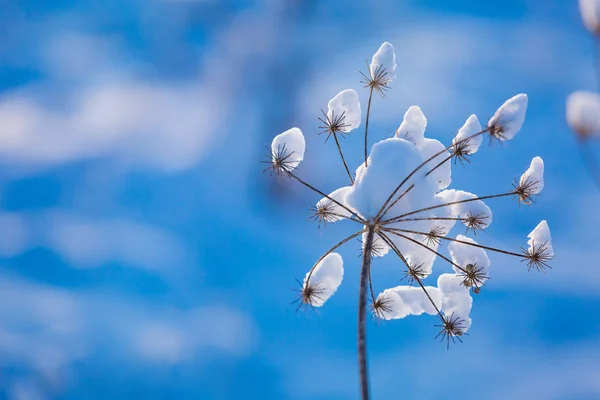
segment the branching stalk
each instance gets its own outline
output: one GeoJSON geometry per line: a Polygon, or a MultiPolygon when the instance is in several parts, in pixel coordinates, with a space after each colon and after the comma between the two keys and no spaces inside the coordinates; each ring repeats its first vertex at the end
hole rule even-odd
{"type": "Polygon", "coordinates": [[[367,232],[368,232],[363,251],[362,264],[359,293],[358,316],[358,358],[360,379],[361,397],[362,400],[369,400],[370,396],[368,370],[366,350],[366,325],[368,280],[370,273],[371,258],[373,249],[374,235],[375,233],[373,227],[370,225],[367,232]]]}

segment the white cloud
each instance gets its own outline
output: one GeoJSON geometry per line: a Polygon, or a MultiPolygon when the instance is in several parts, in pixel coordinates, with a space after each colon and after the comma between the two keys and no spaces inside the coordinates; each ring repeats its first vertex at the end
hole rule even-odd
{"type": "Polygon", "coordinates": [[[48,247],[60,254],[69,264],[83,268],[94,268],[101,267],[110,262],[116,262],[143,269],[154,271],[168,270],[176,266],[181,266],[191,262],[189,253],[184,244],[174,235],[155,227],[123,219],[94,219],[64,211],[57,210],[45,213],[40,216],[30,218],[30,224],[37,227],[40,245],[48,247]]]}
{"type": "Polygon", "coordinates": [[[59,386],[68,375],[77,374],[70,366],[75,362],[98,356],[98,350],[110,345],[111,353],[103,355],[111,362],[122,362],[134,364],[177,364],[189,359],[204,363],[216,357],[244,358],[252,354],[256,348],[259,332],[252,318],[243,312],[225,305],[202,306],[183,310],[157,306],[151,302],[126,295],[96,291],[75,291],[34,283],[2,274],[0,278],[0,319],[2,323],[0,330],[0,357],[3,365],[26,368],[33,376],[59,386]]]}

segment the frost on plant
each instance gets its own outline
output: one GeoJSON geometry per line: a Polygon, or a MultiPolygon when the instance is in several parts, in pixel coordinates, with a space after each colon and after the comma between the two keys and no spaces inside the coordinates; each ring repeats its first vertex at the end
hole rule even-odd
{"type": "MultiPolygon", "coordinates": [[[[580,90],[574,92],[567,97],[566,104],[566,120],[577,139],[578,149],[590,176],[600,191],[600,162],[592,148],[590,142],[595,139],[600,139],[600,94],[585,90],[580,90]]],[[[591,34],[595,49],[594,69],[596,73],[596,89],[600,92],[600,0],[579,0],[579,6],[583,23],[591,34]]]]}
{"type": "Polygon", "coordinates": [[[342,91],[331,100],[320,118],[322,133],[334,138],[350,183],[332,191],[323,191],[307,182],[295,172],[304,155],[304,141],[300,130],[295,128],[275,137],[270,158],[270,169],[305,186],[317,195],[311,216],[319,227],[342,221],[358,225],[355,232],[329,248],[306,273],[299,298],[300,306],[321,307],[330,299],[341,283],[343,274],[342,258],[336,251],[345,244],[356,239],[362,240],[362,260],[359,290],[359,361],[363,399],[368,398],[368,382],[366,370],[365,329],[366,302],[369,296],[373,317],[384,320],[397,320],[413,315],[429,314],[438,317],[438,337],[449,343],[461,340],[471,326],[470,312],[473,305],[473,295],[481,292],[491,274],[488,252],[495,252],[522,260],[531,269],[544,271],[553,255],[548,226],[544,220],[530,235],[526,246],[519,251],[510,251],[484,245],[475,240],[476,235],[492,223],[492,212],[485,201],[512,198],[516,205],[528,205],[542,192],[544,165],[541,157],[535,157],[517,182],[504,182],[505,191],[485,196],[451,188],[451,168],[457,162],[466,163],[478,152],[485,136],[492,140],[508,141],[514,138],[524,123],[528,100],[527,95],[519,94],[502,103],[484,128],[475,115],[470,115],[448,146],[426,135],[427,119],[419,106],[412,106],[406,112],[393,136],[374,143],[368,152],[368,123],[373,92],[382,93],[388,89],[396,66],[392,45],[386,42],[379,49],[363,74],[368,92],[368,103],[364,124],[365,158],[352,173],[345,159],[338,136],[349,134],[361,125],[360,106],[357,93],[350,89],[342,91]],[[396,257],[399,265],[398,281],[384,283],[389,288],[375,294],[374,284],[372,263],[377,257],[396,257]],[[436,259],[438,263],[437,286],[424,284],[433,273],[436,259]]]}
{"type": "Polygon", "coordinates": [[[592,92],[578,91],[571,94],[567,99],[567,105],[566,109],[567,121],[572,130],[581,138],[584,139],[591,137],[600,137],[600,95],[592,92]]]}
{"type": "Polygon", "coordinates": [[[585,26],[592,34],[600,36],[600,0],[579,0],[579,6],[581,14],[582,19],[585,26]]]}

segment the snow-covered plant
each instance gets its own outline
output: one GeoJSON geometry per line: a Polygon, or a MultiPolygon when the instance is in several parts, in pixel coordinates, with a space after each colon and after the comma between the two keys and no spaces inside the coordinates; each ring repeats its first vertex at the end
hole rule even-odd
{"type": "Polygon", "coordinates": [[[357,237],[362,239],[362,261],[359,291],[358,322],[359,365],[362,399],[369,399],[366,348],[366,327],[367,303],[370,299],[373,317],[385,320],[400,319],[410,315],[428,314],[438,316],[439,337],[448,345],[464,336],[471,325],[472,293],[480,293],[490,274],[489,251],[515,257],[525,262],[529,270],[544,271],[553,255],[550,233],[547,222],[543,220],[528,236],[527,246],[515,252],[482,245],[469,236],[487,228],[492,221],[492,212],[483,200],[512,197],[519,204],[531,204],[544,187],[544,163],[540,157],[534,157],[528,169],[503,193],[481,196],[450,188],[452,160],[466,163],[479,149],[485,137],[502,142],[513,139],[523,125],[528,101],[526,94],[519,94],[507,100],[482,128],[476,115],[471,115],[459,130],[449,146],[425,136],[427,120],[419,106],[410,107],[393,136],[374,144],[368,154],[368,128],[371,105],[374,93],[384,96],[394,78],[396,67],[394,48],[386,41],[374,55],[362,82],[368,90],[368,102],[365,119],[365,159],[352,175],[345,159],[339,139],[359,127],[361,122],[361,109],[357,93],[351,89],[342,91],[331,100],[321,119],[321,133],[333,138],[349,178],[349,185],[338,188],[328,194],[308,183],[297,174],[297,169],[304,156],[305,142],[301,129],[293,128],[275,137],[270,148],[266,169],[280,177],[295,180],[321,197],[313,208],[312,218],[321,225],[344,220],[358,225],[357,230],[334,245],[319,258],[306,274],[299,292],[299,307],[321,307],[331,298],[342,282],[344,271],[342,258],[335,250],[357,237]],[[389,288],[377,295],[373,289],[371,269],[372,258],[395,255],[404,271],[405,284],[389,288]],[[452,268],[437,278],[437,286],[426,286],[425,281],[431,274],[436,257],[452,268]],[[465,232],[451,237],[450,232],[458,222],[465,232]],[[439,247],[447,241],[449,256],[442,254],[439,247]]]}
{"type": "MultiPolygon", "coordinates": [[[[588,91],[577,91],[568,96],[566,103],[566,116],[567,122],[577,137],[580,152],[590,175],[600,190],[600,165],[593,152],[590,147],[590,141],[600,139],[600,94],[588,91]]],[[[591,32],[595,45],[596,61],[595,65],[598,89],[600,90],[600,0],[580,0],[579,4],[582,19],[584,26],[591,32]]]]}

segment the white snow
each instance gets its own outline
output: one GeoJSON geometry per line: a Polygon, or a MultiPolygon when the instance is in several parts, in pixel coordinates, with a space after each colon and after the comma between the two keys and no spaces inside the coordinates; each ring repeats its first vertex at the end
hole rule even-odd
{"type": "Polygon", "coordinates": [[[432,315],[437,314],[436,307],[440,310],[442,302],[442,296],[441,292],[437,287],[425,286],[427,292],[435,304],[435,308],[421,287],[399,286],[393,288],[387,289],[380,293],[377,298],[384,305],[377,315],[381,318],[386,320],[395,319],[400,319],[410,315],[420,315],[424,313],[432,315]]]}
{"type": "Polygon", "coordinates": [[[546,220],[542,220],[536,227],[533,231],[529,233],[528,237],[529,239],[527,243],[528,244],[530,253],[539,248],[539,246],[545,245],[545,249],[544,254],[548,256],[553,257],[554,256],[551,236],[550,232],[549,227],[546,220]]]}
{"type": "MultiPolygon", "coordinates": [[[[492,223],[492,210],[481,200],[474,200],[471,201],[455,204],[448,207],[442,207],[451,210],[451,215],[457,217],[464,218],[468,218],[472,216],[476,216],[480,217],[481,227],[486,228],[492,223]]],[[[476,194],[464,191],[451,189],[442,191],[436,196],[442,204],[450,203],[478,198],[476,194]]],[[[468,226],[468,221],[463,221],[464,226],[468,226]]]]}
{"type": "Polygon", "coordinates": [[[567,121],[572,130],[583,138],[590,136],[600,136],[600,95],[596,93],[583,91],[578,91],[573,93],[567,98],[566,107],[566,115],[567,121]]]}
{"type": "MultiPolygon", "coordinates": [[[[463,126],[459,130],[456,136],[453,138],[452,143],[454,145],[460,141],[464,140],[482,131],[481,125],[476,115],[473,114],[468,118],[463,126]]],[[[465,141],[466,145],[465,151],[469,153],[469,154],[473,154],[477,152],[481,144],[484,136],[480,134],[465,141]]]]}
{"type": "MultiPolygon", "coordinates": [[[[450,242],[448,245],[448,250],[453,262],[464,269],[470,264],[474,265],[476,268],[480,269],[480,273],[488,277],[489,277],[489,273],[490,261],[484,249],[466,244],[457,242],[450,242]]],[[[474,244],[478,244],[476,241],[463,235],[459,235],[455,238],[462,242],[466,242],[474,244]]],[[[453,265],[454,270],[458,275],[465,273],[453,265]]],[[[487,279],[487,278],[483,278],[477,281],[484,283],[487,279]]]]}
{"type": "Polygon", "coordinates": [[[427,125],[427,119],[419,106],[411,106],[406,112],[404,116],[403,121],[397,130],[395,136],[397,137],[406,139],[420,148],[422,146],[424,139],[424,135],[427,125]]]}
{"type": "Polygon", "coordinates": [[[305,148],[305,142],[303,134],[299,128],[294,127],[278,135],[273,139],[271,147],[273,156],[273,161],[275,161],[275,155],[285,156],[289,155],[285,162],[285,166],[290,170],[295,169],[303,159],[305,148]]]}
{"type": "Polygon", "coordinates": [[[492,118],[488,121],[488,127],[499,127],[501,130],[499,138],[501,140],[510,140],[518,133],[521,128],[525,118],[528,102],[528,98],[526,94],[518,94],[506,101],[496,112],[492,118]]]}
{"type": "MultiPolygon", "coordinates": [[[[451,154],[444,152],[445,146],[437,140],[424,137],[427,124],[427,119],[419,106],[411,106],[404,115],[403,121],[397,130],[395,136],[406,140],[412,143],[418,148],[422,150],[424,160],[428,159],[438,153],[442,152],[431,164],[425,172],[433,168],[451,154]]],[[[438,189],[443,189],[450,185],[451,179],[451,166],[448,161],[435,169],[431,174],[437,183],[438,189]]]]}
{"type": "Polygon", "coordinates": [[[462,332],[465,333],[471,325],[470,313],[473,301],[468,288],[462,285],[463,279],[461,276],[453,274],[441,274],[438,279],[438,287],[442,295],[442,311],[444,315],[452,320],[457,319],[462,320],[460,326],[462,332]]]}
{"type": "Polygon", "coordinates": [[[343,267],[343,260],[340,254],[336,253],[331,253],[320,261],[314,269],[311,275],[310,271],[306,274],[303,285],[304,289],[308,285],[315,289],[315,294],[311,297],[310,302],[311,306],[320,307],[336,292],[342,281],[344,272],[343,267]]]}
{"type": "Polygon", "coordinates": [[[532,159],[530,166],[520,178],[520,185],[522,185],[529,181],[529,190],[531,194],[539,194],[542,190],[544,186],[544,164],[542,158],[537,156],[532,159]]]}
{"type": "Polygon", "coordinates": [[[600,36],[600,0],[579,0],[579,6],[583,22],[586,28],[593,34],[600,36]]]}
{"type": "Polygon", "coordinates": [[[386,79],[392,81],[395,77],[394,72],[396,68],[396,58],[393,45],[388,42],[384,42],[373,56],[372,61],[369,68],[370,68],[371,77],[374,77],[377,70],[380,66],[387,72],[386,79]]]}
{"type": "Polygon", "coordinates": [[[328,102],[328,119],[333,122],[335,119],[345,115],[342,124],[348,125],[339,130],[343,132],[348,132],[359,127],[361,120],[361,109],[357,93],[350,88],[339,93],[328,102]]]}
{"type": "Polygon", "coordinates": [[[337,189],[329,194],[329,198],[325,197],[318,201],[316,205],[317,208],[327,207],[329,212],[338,215],[327,215],[327,222],[335,222],[341,219],[350,217],[351,215],[348,211],[336,203],[331,200],[332,199],[350,208],[345,202],[345,197],[347,193],[351,190],[351,186],[348,186],[337,189]]]}

